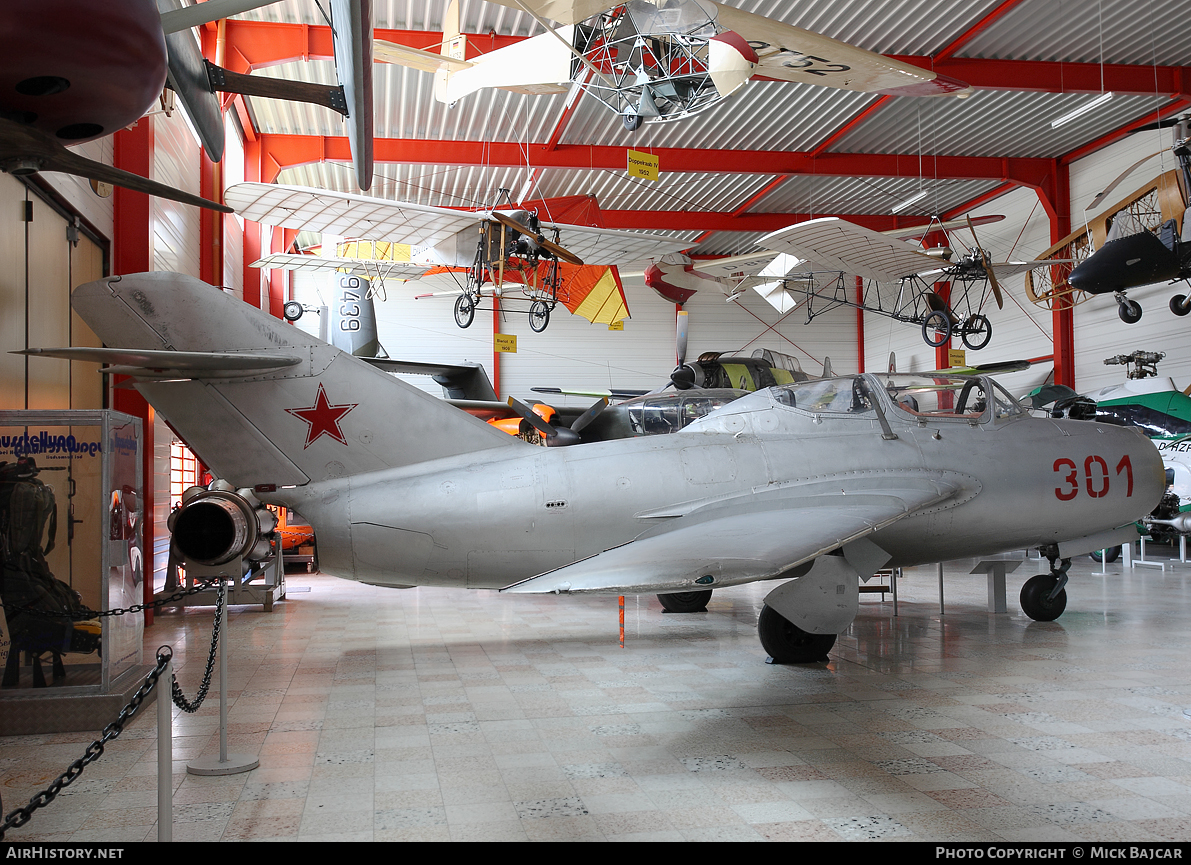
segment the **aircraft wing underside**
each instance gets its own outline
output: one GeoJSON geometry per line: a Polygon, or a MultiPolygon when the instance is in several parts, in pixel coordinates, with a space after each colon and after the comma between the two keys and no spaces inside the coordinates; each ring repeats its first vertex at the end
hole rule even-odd
{"type": "Polygon", "coordinates": [[[638,594],[718,588],[777,577],[785,571],[881,529],[917,511],[949,499],[974,480],[951,472],[910,470],[897,474],[808,484],[749,496],[700,508],[664,524],[629,543],[501,590],[518,593],[575,593],[638,594]],[[693,581],[709,574],[715,581],[702,585],[693,581]]]}
{"type": "Polygon", "coordinates": [[[906,242],[838,218],[821,218],[799,223],[772,233],[758,241],[765,248],[806,259],[819,266],[811,269],[840,271],[880,282],[895,282],[907,276],[940,268],[939,261],[916,250],[906,242]]]}
{"type": "MultiPolygon", "coordinates": [[[[233,185],[226,190],[224,200],[244,219],[269,225],[376,241],[392,240],[418,247],[434,247],[490,216],[486,211],[472,212],[317,189],[246,182],[233,185]]],[[[554,227],[560,229],[559,243],[588,264],[618,265],[672,253],[689,246],[691,241],[665,236],[573,225],[542,222],[542,230],[552,235],[554,227]]]]}

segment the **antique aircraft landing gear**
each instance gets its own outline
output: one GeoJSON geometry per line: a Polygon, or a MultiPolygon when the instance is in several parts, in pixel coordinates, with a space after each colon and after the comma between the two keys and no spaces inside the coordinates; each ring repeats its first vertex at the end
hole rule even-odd
{"type": "Polygon", "coordinates": [[[1170,299],[1169,306],[1171,312],[1178,316],[1185,316],[1191,312],[1191,295],[1175,295],[1170,299]]]}
{"type": "Polygon", "coordinates": [[[666,613],[690,613],[706,611],[706,606],[712,596],[712,590],[659,594],[657,596],[666,613]]]}
{"type": "Polygon", "coordinates": [[[935,310],[930,312],[924,317],[921,327],[923,339],[928,345],[937,348],[947,343],[952,334],[952,324],[950,318],[945,312],[935,310]]]}
{"type": "Polygon", "coordinates": [[[460,328],[468,328],[474,319],[475,309],[475,301],[470,295],[465,293],[457,298],[454,308],[455,321],[460,328]]]}
{"type": "Polygon", "coordinates": [[[762,609],[758,622],[758,631],[761,644],[771,658],[771,663],[780,664],[826,662],[828,653],[836,641],[836,635],[832,634],[822,635],[809,633],[799,628],[766,604],[762,609]]]}
{"type": "Polygon", "coordinates": [[[543,332],[549,324],[550,316],[550,307],[545,301],[539,300],[535,300],[531,305],[529,313],[529,323],[531,330],[537,333],[543,332]]]}
{"type": "Polygon", "coordinates": [[[1051,573],[1032,577],[1023,585],[1019,597],[1022,608],[1025,614],[1036,621],[1052,621],[1058,618],[1065,609],[1067,601],[1065,586],[1068,580],[1067,573],[1071,565],[1071,559],[1062,559],[1057,569],[1055,566],[1056,558],[1050,557],[1051,573]]]}
{"type": "Polygon", "coordinates": [[[961,338],[965,346],[973,351],[983,349],[991,339],[992,333],[992,327],[987,317],[980,314],[971,315],[963,324],[961,331],[961,338]]]}

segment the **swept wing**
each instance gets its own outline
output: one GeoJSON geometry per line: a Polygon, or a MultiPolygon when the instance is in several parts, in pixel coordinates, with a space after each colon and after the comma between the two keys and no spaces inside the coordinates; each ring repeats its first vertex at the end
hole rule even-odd
{"type": "Polygon", "coordinates": [[[717,587],[773,578],[798,565],[878,531],[919,510],[948,499],[960,489],[961,476],[946,471],[908,470],[898,473],[825,482],[807,482],[778,490],[651,514],[637,515],[666,521],[632,542],[503,589],[515,593],[648,593],[693,589],[691,573],[712,574],[717,587]]]}

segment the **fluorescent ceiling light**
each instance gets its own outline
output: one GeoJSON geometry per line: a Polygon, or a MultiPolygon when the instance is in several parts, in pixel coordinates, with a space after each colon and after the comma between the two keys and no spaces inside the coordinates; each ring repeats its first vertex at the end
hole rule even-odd
{"type": "Polygon", "coordinates": [[[928,191],[924,189],[919,192],[910,198],[905,200],[894,206],[891,210],[892,213],[897,213],[905,209],[923,199],[928,195],[928,191]]]}
{"type": "Polygon", "coordinates": [[[1100,94],[1098,97],[1055,119],[1050,124],[1052,128],[1057,128],[1110,101],[1113,97],[1114,93],[1110,91],[1100,94]]]}

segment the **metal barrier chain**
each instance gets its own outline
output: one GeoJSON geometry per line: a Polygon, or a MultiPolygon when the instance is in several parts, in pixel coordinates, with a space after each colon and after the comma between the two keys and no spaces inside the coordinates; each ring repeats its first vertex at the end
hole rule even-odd
{"type": "Polygon", "coordinates": [[[56,611],[6,604],[0,605],[8,613],[25,613],[46,618],[67,618],[79,621],[84,621],[109,616],[115,616],[140,612],[146,609],[167,606],[184,597],[209,590],[219,577],[212,577],[189,589],[182,589],[168,597],[147,603],[104,611],[94,611],[86,608],[76,611],[56,611]]]}
{"type": "Polygon", "coordinates": [[[102,755],[106,744],[121,735],[125,724],[135,713],[143,701],[156,685],[159,678],[172,658],[172,647],[163,646],[158,649],[156,667],[148,674],[140,687],[120,713],[117,719],[105,727],[101,738],[88,746],[83,756],[77,760],[45,790],[34,796],[25,807],[16,809],[7,815],[0,827],[0,840],[2,840],[7,830],[25,825],[37,809],[44,807],[54,800],[60,791],[74,781],[82,772],[84,768],[102,755]]]}
{"type": "Polygon", "coordinates": [[[202,680],[194,702],[188,702],[177,680],[176,673],[172,678],[171,685],[173,702],[179,708],[188,713],[194,713],[200,708],[208,692],[216,656],[222,620],[226,604],[226,583],[221,580],[218,592],[211,644],[210,650],[202,680]]]}

